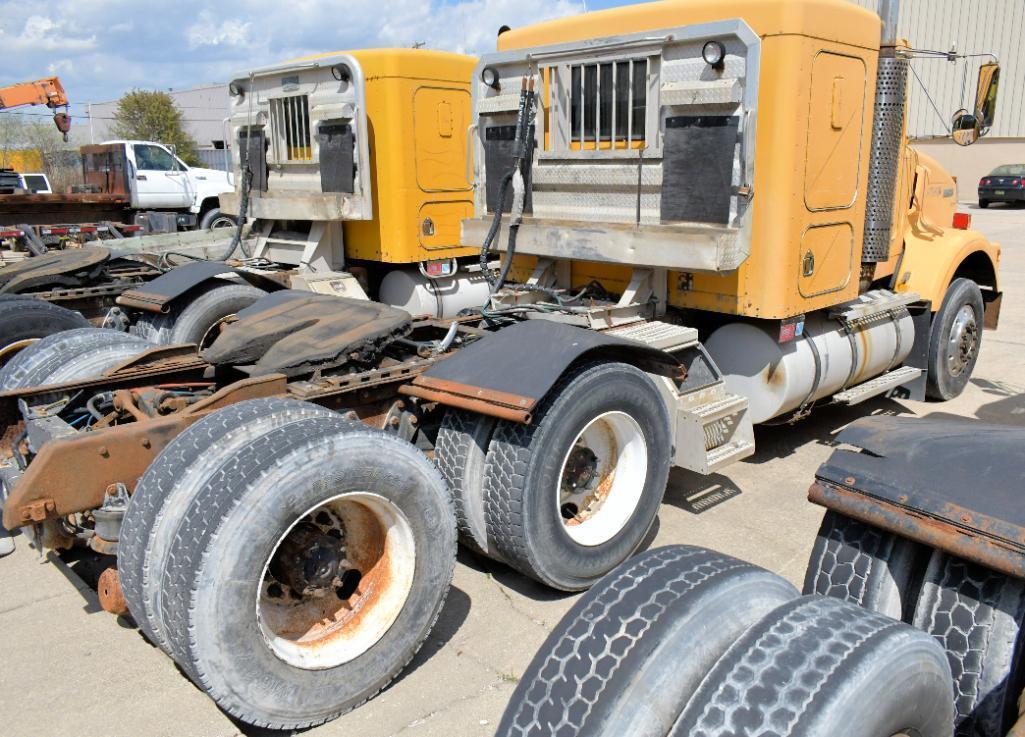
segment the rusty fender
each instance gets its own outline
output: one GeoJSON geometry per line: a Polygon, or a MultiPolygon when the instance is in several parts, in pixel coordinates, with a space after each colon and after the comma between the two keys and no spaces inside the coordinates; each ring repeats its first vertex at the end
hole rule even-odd
{"type": "Polygon", "coordinates": [[[818,480],[809,488],[808,497],[810,501],[872,526],[882,529],[1014,577],[1025,578],[1025,541],[1008,541],[986,529],[971,511],[949,503],[944,515],[951,520],[958,520],[960,524],[914,512],[890,502],[818,480]]]}

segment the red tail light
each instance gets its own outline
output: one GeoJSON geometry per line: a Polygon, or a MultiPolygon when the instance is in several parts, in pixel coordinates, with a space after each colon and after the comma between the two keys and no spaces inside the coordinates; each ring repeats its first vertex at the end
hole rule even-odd
{"type": "Polygon", "coordinates": [[[982,180],[982,184],[987,186],[991,184],[991,180],[987,178],[982,180]]]}
{"type": "Polygon", "coordinates": [[[1011,181],[1011,185],[1013,186],[1017,186],[1020,184],[1020,180],[1016,179],[1015,179],[1011,181]]]}
{"type": "Polygon", "coordinates": [[[953,216],[953,228],[957,229],[966,230],[970,229],[971,225],[972,217],[970,213],[955,212],[953,216]]]}

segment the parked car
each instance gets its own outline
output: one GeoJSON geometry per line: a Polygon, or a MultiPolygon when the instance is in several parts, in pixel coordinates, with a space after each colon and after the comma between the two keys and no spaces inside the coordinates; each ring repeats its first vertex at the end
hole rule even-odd
{"type": "Polygon", "coordinates": [[[1025,164],[1009,164],[999,166],[980,180],[978,190],[979,206],[986,209],[992,202],[1025,202],[1025,164]]]}

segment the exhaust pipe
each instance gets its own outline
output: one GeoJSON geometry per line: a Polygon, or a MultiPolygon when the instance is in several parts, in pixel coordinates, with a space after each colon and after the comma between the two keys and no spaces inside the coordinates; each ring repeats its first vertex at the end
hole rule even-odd
{"type": "Polygon", "coordinates": [[[866,194],[866,217],[863,238],[862,262],[868,264],[887,261],[889,257],[896,182],[901,149],[903,141],[908,69],[908,59],[895,55],[900,0],[879,0],[879,14],[883,22],[877,75],[868,188],[866,194]]]}

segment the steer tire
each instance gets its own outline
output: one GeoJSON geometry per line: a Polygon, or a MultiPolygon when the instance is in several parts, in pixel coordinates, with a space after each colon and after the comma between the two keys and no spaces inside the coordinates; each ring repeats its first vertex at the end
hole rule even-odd
{"type": "Polygon", "coordinates": [[[58,332],[79,328],[86,328],[92,325],[79,313],[39,299],[25,295],[0,295],[0,366],[5,365],[15,355],[33,342],[58,332]]]}
{"type": "Polygon", "coordinates": [[[844,600],[908,623],[912,620],[918,593],[928,560],[928,548],[901,537],[845,516],[834,511],[827,511],[820,528],[807,568],[803,593],[825,595],[844,600]]]}
{"type": "Polygon", "coordinates": [[[243,401],[209,414],[177,435],[157,456],[137,483],[124,517],[118,549],[118,570],[129,611],[146,636],[165,651],[169,649],[160,615],[161,586],[152,583],[163,571],[170,544],[198,488],[211,475],[221,471],[217,461],[229,458],[233,451],[251,442],[272,429],[310,417],[335,417],[342,421],[337,414],[313,404],[280,398],[267,398],[243,401]]]}
{"type": "Polygon", "coordinates": [[[51,385],[100,376],[106,371],[150,349],[151,345],[139,337],[112,330],[88,327],[75,329],[52,334],[34,343],[18,353],[0,371],[0,391],[51,385]]]}
{"type": "Polygon", "coordinates": [[[602,579],[572,606],[535,656],[517,686],[498,728],[497,737],[546,737],[563,734],[584,737],[645,737],[667,734],[693,691],[726,650],[750,627],[779,606],[799,596],[795,588],[780,577],[751,564],[704,548],[672,546],[641,553],[602,579]]]}
{"type": "Polygon", "coordinates": [[[950,737],[953,726],[949,665],[935,640],[906,624],[837,599],[815,596],[798,599],[780,607],[744,633],[713,667],[689,701],[670,733],[672,737],[718,737],[722,735],[778,737],[818,737],[825,734],[849,737],[890,737],[901,733],[922,737],[950,737]]]}
{"type": "Polygon", "coordinates": [[[489,548],[484,513],[483,488],[487,450],[497,422],[495,418],[471,412],[449,408],[443,417],[436,441],[434,459],[452,493],[460,542],[473,551],[494,558],[497,554],[489,548]]]}
{"type": "Polygon", "coordinates": [[[456,535],[450,495],[437,469],[410,443],[338,418],[312,417],[267,431],[248,444],[229,453],[211,451],[199,463],[218,467],[195,492],[170,548],[163,573],[161,607],[172,652],[187,654],[188,672],[224,711],[248,724],[269,729],[302,729],[328,721],[366,701],[388,684],[419,650],[442,609],[455,567],[456,535]],[[360,573],[345,605],[329,595],[307,599],[272,592],[267,578],[283,540],[302,527],[320,523],[320,511],[331,504],[345,508],[337,513],[344,522],[345,559],[360,573]],[[341,622],[340,628],[315,645],[298,643],[296,636],[315,638],[324,621],[341,622]],[[320,606],[348,608],[352,614],[320,614],[320,606]],[[315,610],[310,630],[295,623],[309,615],[309,605],[315,610]],[[274,628],[282,606],[288,635],[274,628]]]}
{"type": "Polygon", "coordinates": [[[653,381],[642,371],[625,363],[605,362],[588,364],[569,370],[549,393],[529,425],[499,420],[490,443],[485,464],[483,507],[489,546],[499,557],[520,572],[552,588],[568,591],[584,590],[633,554],[640,546],[653,525],[665,491],[671,460],[670,418],[665,403],[653,381]],[[613,416],[628,432],[629,442],[616,441],[614,447],[633,448],[630,462],[622,459],[618,470],[634,465],[632,478],[625,470],[612,476],[613,482],[596,513],[573,526],[565,523],[561,492],[564,470],[580,434],[601,418],[613,416]]]}
{"type": "Polygon", "coordinates": [[[176,304],[166,313],[147,312],[140,316],[130,328],[130,332],[158,345],[197,344],[201,349],[212,340],[211,330],[219,323],[265,296],[266,292],[248,284],[238,284],[217,279],[217,283],[205,285],[203,290],[176,304]]]}
{"type": "Polygon", "coordinates": [[[946,651],[952,673],[958,735],[1004,735],[1018,715],[1017,700],[1025,679],[1022,624],[1025,619],[1025,582],[938,551],[934,550],[918,602],[914,625],[935,637],[946,651]]]}
{"type": "Polygon", "coordinates": [[[947,401],[959,396],[967,385],[976,365],[981,347],[984,319],[984,305],[980,288],[973,280],[959,277],[951,283],[946,292],[941,306],[933,318],[928,357],[927,394],[929,398],[940,401],[947,401]],[[949,360],[950,337],[955,323],[962,308],[970,308],[972,315],[971,321],[972,345],[963,366],[959,366],[956,373],[949,360]]]}

